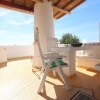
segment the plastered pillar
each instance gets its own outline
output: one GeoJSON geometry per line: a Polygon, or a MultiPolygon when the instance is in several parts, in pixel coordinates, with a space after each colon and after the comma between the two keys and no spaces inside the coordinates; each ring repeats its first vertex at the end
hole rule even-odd
{"type": "MultiPolygon", "coordinates": [[[[49,50],[47,50],[47,45],[50,45],[46,43],[48,42],[47,41],[46,37],[55,37],[54,28],[54,24],[53,13],[53,9],[51,5],[52,5],[51,1],[45,0],[43,1],[45,2],[40,3],[36,3],[34,9],[34,27],[37,27],[39,31],[39,36],[41,48],[43,53],[45,53],[49,50]]],[[[41,61],[38,48],[37,43],[36,44],[34,40],[34,64],[32,65],[37,66],[41,66],[41,61]]],[[[34,33],[35,35],[35,32],[34,33]]]]}

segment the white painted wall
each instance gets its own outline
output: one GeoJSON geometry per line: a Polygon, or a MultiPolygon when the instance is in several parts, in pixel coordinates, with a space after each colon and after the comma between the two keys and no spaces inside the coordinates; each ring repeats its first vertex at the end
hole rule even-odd
{"type": "Polygon", "coordinates": [[[89,57],[83,56],[85,57],[78,56],[77,59],[77,66],[83,66],[91,68],[95,68],[95,65],[99,63],[100,63],[100,58],[93,57],[89,57]]]}
{"type": "MultiPolygon", "coordinates": [[[[43,53],[44,53],[48,52],[48,48],[46,48],[50,45],[47,43],[47,39],[45,38],[50,37],[55,37],[54,26],[53,11],[53,9],[51,5],[52,5],[52,2],[47,0],[43,0],[45,1],[42,3],[36,3],[34,7],[34,25],[35,29],[37,27],[39,31],[39,35],[40,45],[43,53]]],[[[42,61],[41,63],[40,56],[38,51],[38,47],[36,43],[35,42],[37,41],[34,41],[34,54],[35,54],[34,57],[34,66],[42,66],[42,61]]],[[[34,40],[35,40],[36,33],[34,29],[34,40]]]]}
{"type": "Polygon", "coordinates": [[[0,46],[0,63],[2,63],[7,62],[7,58],[6,49],[2,46],[0,46]]]}
{"type": "Polygon", "coordinates": [[[7,58],[11,58],[22,57],[29,56],[33,56],[33,46],[6,46],[7,52],[7,58]]]}
{"type": "MultiPolygon", "coordinates": [[[[91,46],[92,44],[92,46],[91,50],[85,50],[83,54],[79,55],[77,55],[77,66],[84,66],[92,68],[96,68],[95,65],[99,63],[100,63],[100,43],[87,43],[86,46],[91,46]]],[[[100,68],[100,67],[98,68],[99,70],[100,68]]]]}
{"type": "MultiPolygon", "coordinates": [[[[42,3],[36,3],[34,9],[34,27],[38,27],[40,40],[41,50],[42,48],[43,53],[47,52],[47,44],[48,46],[47,42],[46,37],[55,37],[54,26],[53,11],[51,4],[52,4],[51,1],[44,0],[44,2],[42,3]]],[[[34,33],[35,35],[35,32],[34,33]]]]}
{"type": "Polygon", "coordinates": [[[29,56],[33,56],[33,46],[4,46],[6,49],[7,55],[7,59],[11,58],[24,57],[29,56]]]}

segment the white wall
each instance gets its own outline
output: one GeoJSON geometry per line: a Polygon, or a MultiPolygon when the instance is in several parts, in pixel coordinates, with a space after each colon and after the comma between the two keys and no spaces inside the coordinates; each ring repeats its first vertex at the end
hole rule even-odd
{"type": "Polygon", "coordinates": [[[7,58],[6,49],[4,47],[0,46],[0,63],[7,62],[7,58]]]}
{"type": "Polygon", "coordinates": [[[93,46],[91,50],[86,50],[85,49],[84,54],[86,54],[87,56],[98,57],[100,58],[100,46],[93,46]]]}
{"type": "MultiPolygon", "coordinates": [[[[54,26],[53,11],[53,9],[51,5],[52,5],[52,2],[47,0],[43,0],[45,1],[42,3],[36,3],[34,7],[34,27],[37,27],[39,31],[39,35],[40,39],[39,37],[41,48],[43,53],[45,53],[49,50],[47,50],[47,44],[48,46],[47,42],[46,37],[55,37],[54,26]]],[[[38,53],[36,51],[38,50],[34,50],[34,52],[38,53]]],[[[34,32],[34,37],[36,33],[37,32],[34,32]]]]}
{"type": "Polygon", "coordinates": [[[77,57],[77,66],[83,66],[93,68],[95,68],[95,65],[99,63],[100,63],[100,59],[92,57],[77,57]]]}
{"type": "Polygon", "coordinates": [[[7,56],[8,59],[11,58],[24,57],[29,56],[33,56],[33,46],[3,46],[6,48],[7,56]]]}

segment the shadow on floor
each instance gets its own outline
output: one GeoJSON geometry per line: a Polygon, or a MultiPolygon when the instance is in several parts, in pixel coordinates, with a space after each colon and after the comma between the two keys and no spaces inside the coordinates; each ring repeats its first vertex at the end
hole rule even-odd
{"type": "MultiPolygon", "coordinates": [[[[48,74],[48,78],[49,77],[53,79],[57,79],[63,83],[63,82],[59,75],[57,73],[56,76],[54,76],[52,71],[51,70],[48,74]]],[[[40,78],[40,71],[36,72],[33,72],[34,75],[35,73],[36,77],[40,78]]]]}
{"type": "Polygon", "coordinates": [[[25,56],[27,57],[23,57],[13,58],[8,59],[9,62],[14,61],[23,60],[27,59],[31,59],[33,57],[29,56],[25,56]]]}
{"type": "MultiPolygon", "coordinates": [[[[43,91],[38,95],[40,95],[47,100],[69,100],[68,97],[68,92],[65,87],[64,85],[57,85],[52,83],[48,81],[45,82],[48,83],[54,86],[55,94],[56,94],[56,98],[55,99],[50,97],[50,96],[47,95],[46,91],[46,87],[44,85],[43,91]]],[[[51,95],[53,95],[52,92],[51,95]]]]}
{"type": "MultiPolygon", "coordinates": [[[[46,88],[44,85],[43,91],[38,95],[40,95],[47,100],[71,100],[72,97],[79,91],[81,91],[85,93],[86,91],[87,95],[90,91],[91,93],[90,92],[91,96],[93,96],[94,98],[93,91],[90,89],[78,87],[72,87],[72,89],[68,90],[66,89],[64,85],[57,85],[48,81],[45,82],[48,83],[54,86],[54,90],[56,95],[56,98],[55,99],[50,97],[50,95],[49,97],[47,92],[46,94],[46,88]]],[[[53,95],[52,92],[51,95],[53,95]]]]}
{"type": "Polygon", "coordinates": [[[2,63],[0,64],[0,68],[7,67],[7,62],[2,63]]]}
{"type": "MultiPolygon", "coordinates": [[[[100,73],[89,69],[84,70],[81,68],[79,68],[77,72],[77,77],[76,77],[69,79],[70,82],[72,86],[77,87],[81,87],[82,89],[86,89],[85,91],[87,94],[89,90],[90,91],[94,91],[92,92],[94,93],[90,92],[89,91],[90,95],[92,93],[95,98],[97,98],[97,100],[100,100],[99,96],[100,98],[100,73]]],[[[44,97],[45,99],[50,100],[68,100],[64,98],[67,98],[68,91],[67,93],[66,90],[64,87],[64,85],[58,85],[48,82],[51,84],[53,84],[57,99],[52,99],[51,96],[46,95],[46,92],[41,93],[40,95],[44,97]]],[[[56,78],[51,71],[48,75],[49,78],[53,79],[57,79],[61,82],[63,83],[60,77],[59,78],[57,74],[56,78]]]]}

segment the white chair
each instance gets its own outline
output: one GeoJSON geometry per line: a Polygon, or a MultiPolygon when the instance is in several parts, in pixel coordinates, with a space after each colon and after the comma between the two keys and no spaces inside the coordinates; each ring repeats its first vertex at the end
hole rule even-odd
{"type": "MultiPolygon", "coordinates": [[[[52,52],[51,48],[55,47],[59,47],[58,46],[57,40],[58,42],[57,38],[51,37],[46,37],[47,45],[47,50],[48,52],[52,52]]],[[[56,76],[56,72],[57,71],[53,70],[53,75],[56,76]]],[[[55,53],[59,53],[57,50],[55,53]]],[[[54,52],[54,51],[53,50],[53,52],[54,52]]]]}
{"type": "Polygon", "coordinates": [[[43,87],[47,76],[50,70],[56,70],[58,74],[64,82],[65,85],[67,89],[72,89],[72,88],[69,82],[65,76],[63,71],[61,67],[62,65],[63,67],[68,65],[61,60],[62,55],[61,57],[58,53],[51,53],[43,54],[40,46],[39,36],[39,32],[37,27],[35,31],[36,33],[36,39],[40,53],[41,59],[43,64],[42,71],[42,73],[44,69],[45,71],[44,72],[43,79],[42,77],[40,85],[38,89],[38,93],[40,93],[43,87]]]}
{"type": "Polygon", "coordinates": [[[51,52],[51,48],[56,47],[58,47],[58,43],[56,42],[58,42],[57,38],[50,37],[46,37],[47,44],[47,48],[48,52],[51,52]]]}

